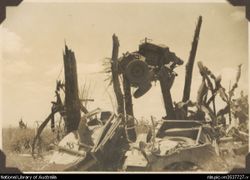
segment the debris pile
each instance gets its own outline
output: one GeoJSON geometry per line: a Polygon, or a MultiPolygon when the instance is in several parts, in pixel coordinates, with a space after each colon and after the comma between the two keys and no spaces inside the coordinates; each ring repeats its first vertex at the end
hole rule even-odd
{"type": "Polygon", "coordinates": [[[32,152],[35,156],[36,144],[45,126],[50,121],[53,130],[55,125],[54,114],[59,113],[64,121],[65,127],[65,136],[55,147],[55,152],[49,163],[44,169],[56,171],[74,170],[83,171],[166,171],[174,167],[186,166],[190,164],[194,165],[195,169],[199,168],[206,171],[212,171],[226,168],[220,154],[227,153],[221,148],[223,143],[238,141],[239,148],[233,150],[235,154],[245,153],[248,136],[248,98],[242,93],[240,98],[233,99],[234,91],[237,87],[241,71],[241,65],[239,65],[236,81],[227,93],[221,82],[222,76],[216,77],[202,62],[198,62],[199,71],[202,78],[202,82],[198,92],[196,102],[192,102],[190,98],[192,75],[202,22],[202,17],[199,17],[195,31],[189,58],[186,67],[186,75],[182,101],[177,103],[172,102],[171,88],[177,75],[174,69],[185,63],[171,50],[165,46],[153,44],[147,37],[140,45],[138,50],[130,53],[128,52],[119,57],[119,41],[117,36],[113,34],[113,48],[110,69],[106,70],[111,74],[111,79],[117,103],[117,112],[111,112],[103,111],[98,108],[92,111],[88,111],[79,98],[78,90],[76,62],[74,52],[65,45],[64,60],[65,82],[58,81],[56,91],[56,101],[52,103],[51,113],[38,130],[32,146],[32,152]],[[136,99],[141,97],[150,90],[152,81],[159,81],[163,98],[166,114],[158,124],[151,118],[152,124],[147,132],[138,134],[136,130],[136,122],[133,107],[132,96],[136,99]],[[222,100],[226,103],[226,107],[220,110],[216,109],[215,99],[219,93],[222,100]],[[65,101],[61,100],[60,92],[65,93],[65,101]],[[136,91],[132,95],[130,87],[135,87],[136,91]],[[238,119],[238,125],[233,125],[233,119],[238,119]],[[229,115],[229,123],[226,122],[225,115],[229,115]]]}

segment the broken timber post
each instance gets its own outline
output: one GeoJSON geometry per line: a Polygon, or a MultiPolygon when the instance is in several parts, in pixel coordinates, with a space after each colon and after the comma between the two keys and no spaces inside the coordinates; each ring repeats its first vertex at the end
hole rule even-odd
{"type": "Polygon", "coordinates": [[[195,59],[198,43],[200,31],[201,26],[202,22],[202,16],[200,16],[198,20],[198,24],[197,24],[195,32],[194,37],[192,44],[192,47],[190,53],[189,59],[186,65],[185,85],[184,88],[183,94],[183,98],[182,101],[185,102],[190,99],[191,84],[192,80],[192,75],[193,67],[195,59]]]}
{"type": "Polygon", "coordinates": [[[65,44],[65,51],[63,55],[64,61],[65,82],[65,98],[66,116],[66,120],[65,124],[67,133],[68,133],[77,129],[80,119],[80,102],[78,94],[78,89],[77,70],[76,61],[75,56],[73,51],[71,51],[65,44]]]}
{"type": "Polygon", "coordinates": [[[124,104],[123,95],[121,89],[119,80],[118,67],[118,60],[119,46],[119,42],[118,37],[114,34],[112,38],[113,38],[113,46],[111,62],[112,78],[113,82],[113,86],[117,101],[118,106],[117,109],[117,113],[120,114],[124,114],[124,104]]]}

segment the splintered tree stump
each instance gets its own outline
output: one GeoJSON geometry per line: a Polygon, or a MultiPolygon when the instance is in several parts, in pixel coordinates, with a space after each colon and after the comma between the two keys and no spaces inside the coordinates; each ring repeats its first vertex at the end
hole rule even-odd
{"type": "Polygon", "coordinates": [[[118,60],[119,46],[119,42],[118,37],[114,34],[112,38],[113,38],[113,46],[111,62],[111,68],[112,74],[113,86],[117,101],[118,106],[117,109],[117,113],[120,114],[124,114],[124,104],[123,95],[121,89],[119,80],[118,67],[118,60]]]}
{"type": "Polygon", "coordinates": [[[65,47],[65,51],[63,55],[64,61],[65,81],[65,99],[66,115],[66,119],[65,124],[67,133],[71,132],[72,131],[77,130],[80,119],[81,114],[80,113],[80,102],[78,94],[78,89],[77,70],[76,61],[75,57],[74,52],[70,50],[66,45],[65,47]]]}

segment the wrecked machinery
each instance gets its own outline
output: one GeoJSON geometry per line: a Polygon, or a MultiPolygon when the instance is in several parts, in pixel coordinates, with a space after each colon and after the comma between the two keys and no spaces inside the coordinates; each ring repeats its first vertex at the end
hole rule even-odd
{"type": "Polygon", "coordinates": [[[216,138],[214,136],[214,129],[211,123],[206,123],[204,113],[197,111],[193,116],[189,116],[188,109],[189,106],[198,106],[205,112],[210,112],[206,107],[201,104],[195,105],[189,100],[191,88],[192,74],[202,21],[202,17],[199,17],[195,32],[189,59],[186,65],[186,75],[182,102],[174,104],[171,95],[171,88],[177,75],[174,69],[184,63],[178,56],[167,47],[162,45],[156,45],[146,38],[139,46],[137,51],[130,53],[125,53],[122,57],[118,58],[119,48],[119,41],[116,35],[113,35],[113,48],[111,62],[111,70],[112,82],[117,102],[117,112],[115,113],[100,110],[98,108],[92,111],[88,111],[83,105],[78,94],[77,71],[74,53],[66,45],[64,55],[65,83],[57,82],[56,95],[57,101],[52,103],[51,113],[38,130],[33,143],[32,153],[35,157],[36,151],[36,147],[43,129],[49,121],[54,122],[54,114],[59,113],[64,120],[66,129],[66,134],[62,140],[55,146],[55,150],[49,163],[43,170],[64,171],[137,171],[164,171],[170,168],[174,164],[182,163],[184,162],[194,164],[207,170],[213,170],[222,165],[219,158],[216,138]],[[136,130],[136,126],[133,109],[131,87],[137,88],[133,95],[135,99],[141,97],[150,90],[152,81],[159,81],[163,97],[166,114],[158,124],[152,119],[152,128],[147,133],[137,135],[136,130]],[[62,101],[59,92],[62,90],[65,94],[65,102],[62,101]]]}

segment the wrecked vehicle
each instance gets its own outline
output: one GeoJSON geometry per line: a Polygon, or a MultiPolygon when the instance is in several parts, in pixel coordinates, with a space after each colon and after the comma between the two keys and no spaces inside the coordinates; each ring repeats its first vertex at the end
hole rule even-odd
{"type": "Polygon", "coordinates": [[[223,91],[220,82],[221,78],[216,78],[200,61],[198,64],[200,73],[203,78],[202,84],[199,90],[196,104],[190,101],[190,95],[192,78],[192,74],[202,21],[200,16],[196,27],[189,59],[186,65],[186,75],[182,101],[178,103],[173,103],[171,95],[171,88],[177,75],[174,69],[185,62],[178,57],[167,47],[149,42],[147,38],[139,45],[139,50],[131,53],[126,53],[118,59],[119,41],[116,35],[113,35],[113,46],[112,57],[110,61],[111,67],[109,72],[111,72],[113,88],[115,93],[117,104],[117,113],[105,112],[98,109],[89,112],[82,104],[78,94],[77,71],[74,53],[65,45],[64,59],[65,79],[65,84],[57,83],[57,89],[56,93],[57,101],[52,103],[52,112],[39,128],[33,144],[33,155],[35,151],[36,144],[43,129],[50,120],[53,124],[55,113],[59,112],[64,119],[66,130],[66,134],[62,140],[55,146],[53,155],[49,163],[43,170],[64,171],[157,171],[180,170],[202,170],[211,171],[224,168],[224,164],[220,156],[218,144],[219,135],[216,130],[218,123],[217,121],[222,114],[216,111],[214,103],[214,99],[218,90],[223,91]],[[133,110],[131,87],[137,88],[133,95],[135,99],[139,98],[149,91],[151,87],[151,82],[159,80],[165,108],[166,114],[161,120],[161,123],[157,123],[152,119],[152,124],[151,128],[147,133],[137,134],[136,129],[136,122],[133,110]],[[65,93],[65,102],[62,101],[58,92],[61,88],[65,93]],[[190,112],[188,107],[195,107],[198,109],[194,112],[190,112]],[[212,95],[207,101],[207,92],[212,90],[212,95]],[[216,87],[212,87],[211,79],[215,81],[216,87]],[[213,102],[213,109],[208,105],[213,102]],[[120,76],[122,76],[122,84],[120,81],[120,76]]]}
{"type": "Polygon", "coordinates": [[[64,171],[71,170],[80,170],[84,171],[99,168],[103,165],[99,162],[104,162],[113,157],[119,155],[118,149],[114,147],[120,142],[120,138],[118,138],[122,132],[122,120],[121,116],[117,116],[106,111],[101,111],[99,108],[93,111],[86,114],[82,117],[77,130],[71,132],[64,137],[55,148],[55,151],[48,165],[49,166],[44,167],[44,170],[64,171]],[[107,157],[107,151],[110,153],[111,157],[107,157]],[[110,145],[115,148],[109,148],[110,145]]]}
{"type": "MultiPolygon", "coordinates": [[[[152,137],[151,141],[148,139],[146,134],[142,134],[138,137],[136,142],[132,144],[130,150],[126,154],[126,159],[124,165],[124,170],[129,171],[158,171],[181,170],[193,170],[189,168],[195,166],[201,170],[213,170],[216,168],[220,168],[224,165],[218,156],[218,151],[216,153],[216,147],[218,149],[215,142],[211,138],[205,127],[203,127],[202,123],[198,121],[188,120],[164,120],[168,125],[161,138],[157,137],[152,137]],[[189,166],[182,169],[176,166],[183,166],[185,162],[189,166]],[[175,169],[172,168],[175,166],[175,169]]],[[[152,133],[154,134],[158,132],[152,133]]]]}

